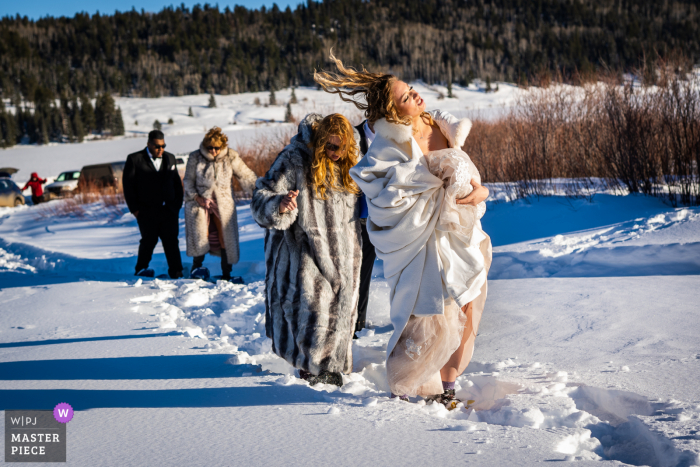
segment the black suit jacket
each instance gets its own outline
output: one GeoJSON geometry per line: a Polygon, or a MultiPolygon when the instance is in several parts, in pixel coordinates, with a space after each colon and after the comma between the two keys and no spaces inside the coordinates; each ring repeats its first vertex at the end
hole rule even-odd
{"type": "Polygon", "coordinates": [[[122,179],[124,195],[130,212],[152,212],[162,206],[177,214],[182,206],[184,197],[183,186],[178,171],[175,157],[171,153],[163,152],[161,168],[157,171],[145,148],[141,151],[128,155],[122,179]]]}
{"type": "Polygon", "coordinates": [[[368,143],[364,128],[364,123],[367,121],[365,120],[354,128],[358,130],[360,137],[360,142],[359,146],[360,146],[361,155],[363,156],[367,153],[368,149],[368,143]]]}

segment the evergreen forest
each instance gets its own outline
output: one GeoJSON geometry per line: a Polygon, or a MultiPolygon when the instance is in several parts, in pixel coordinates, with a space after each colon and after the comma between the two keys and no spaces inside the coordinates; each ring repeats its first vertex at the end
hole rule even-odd
{"type": "Polygon", "coordinates": [[[679,51],[694,64],[700,60],[700,8],[695,0],[327,0],[309,1],[294,8],[250,10],[240,6],[223,8],[207,5],[169,7],[157,12],[136,11],[31,20],[25,17],[6,17],[0,20],[0,94],[17,106],[30,104],[31,114],[20,112],[13,116],[0,107],[0,138],[5,146],[26,136],[36,143],[62,138],[80,140],[89,131],[117,134],[124,129],[119,109],[109,102],[111,95],[151,97],[207,93],[225,94],[276,89],[289,86],[311,85],[313,69],[329,67],[328,52],[331,46],[337,56],[352,65],[393,72],[406,80],[467,84],[475,78],[525,83],[531,76],[554,71],[568,77],[603,70],[625,71],[679,51]],[[84,104],[99,96],[95,110],[84,104]],[[11,120],[27,118],[18,124],[11,120]]]}

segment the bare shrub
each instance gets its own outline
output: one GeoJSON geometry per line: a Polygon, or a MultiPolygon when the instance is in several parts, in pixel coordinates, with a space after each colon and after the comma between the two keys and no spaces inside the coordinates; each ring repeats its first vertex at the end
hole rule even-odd
{"type": "MultiPolygon", "coordinates": [[[[262,176],[267,172],[278,155],[286,145],[290,143],[291,139],[297,132],[297,126],[287,125],[274,130],[261,131],[252,139],[240,144],[236,149],[242,159],[248,166],[258,177],[262,176]]],[[[233,185],[234,193],[237,199],[250,199],[250,195],[244,192],[238,181],[234,178],[233,185]]]]}
{"type": "Polygon", "coordinates": [[[696,74],[693,79],[680,79],[682,73],[689,74],[692,70],[686,65],[679,67],[682,72],[674,72],[670,66],[663,67],[659,82],[659,101],[658,105],[661,115],[661,132],[664,137],[666,149],[661,163],[665,181],[670,188],[668,194],[672,202],[677,202],[679,197],[682,204],[698,204],[700,197],[700,175],[698,171],[700,166],[700,80],[696,74]]]}
{"type": "Polygon", "coordinates": [[[120,186],[116,187],[102,187],[92,182],[81,184],[80,191],[63,199],[48,203],[41,206],[37,213],[40,218],[59,217],[74,217],[86,220],[103,219],[115,220],[121,217],[124,213],[125,200],[120,186]]]}
{"type": "Polygon", "coordinates": [[[543,87],[530,87],[506,116],[496,121],[476,121],[464,147],[480,170],[484,182],[504,183],[510,198],[547,195],[563,189],[566,195],[591,197],[594,189],[602,183],[609,188],[658,196],[668,196],[673,203],[694,204],[699,203],[700,129],[700,81],[687,64],[659,62],[656,74],[640,71],[639,76],[656,75],[653,86],[631,80],[623,82],[615,74],[599,75],[595,83],[589,76],[577,78],[580,86],[566,86],[561,83],[552,83],[547,76],[532,79],[543,87]]]}

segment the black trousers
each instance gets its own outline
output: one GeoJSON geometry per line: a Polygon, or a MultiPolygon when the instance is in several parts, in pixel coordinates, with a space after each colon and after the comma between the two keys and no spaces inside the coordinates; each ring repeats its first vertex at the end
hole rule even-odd
{"type": "Polygon", "coordinates": [[[182,277],[182,272],[183,268],[180,254],[178,238],[179,230],[179,219],[177,214],[164,207],[160,207],[152,211],[140,211],[137,219],[141,236],[138,253],[138,260],[135,268],[137,273],[141,270],[147,268],[152,258],[153,251],[159,239],[161,240],[168,265],[168,273],[171,278],[175,278],[182,277]]]}
{"type": "MultiPolygon", "coordinates": [[[[228,263],[225,249],[221,249],[221,263],[222,275],[225,280],[231,277],[232,265],[228,263]]],[[[193,257],[193,262],[192,266],[191,271],[200,267],[202,267],[205,255],[193,257]]]]}
{"type": "Polygon", "coordinates": [[[366,322],[367,310],[370,286],[372,275],[373,266],[376,258],[376,252],[374,247],[369,238],[365,223],[361,223],[362,237],[363,244],[362,249],[363,256],[361,265],[360,278],[359,298],[358,305],[358,317],[356,327],[356,332],[364,329],[366,322]]]}

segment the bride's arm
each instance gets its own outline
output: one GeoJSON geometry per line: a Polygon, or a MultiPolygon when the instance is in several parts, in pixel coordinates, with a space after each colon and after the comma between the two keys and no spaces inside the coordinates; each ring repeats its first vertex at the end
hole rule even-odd
{"type": "Polygon", "coordinates": [[[457,204],[477,206],[479,203],[483,202],[487,199],[489,195],[489,191],[486,187],[481,185],[472,178],[471,183],[473,187],[473,190],[467,197],[455,200],[457,204]]]}

